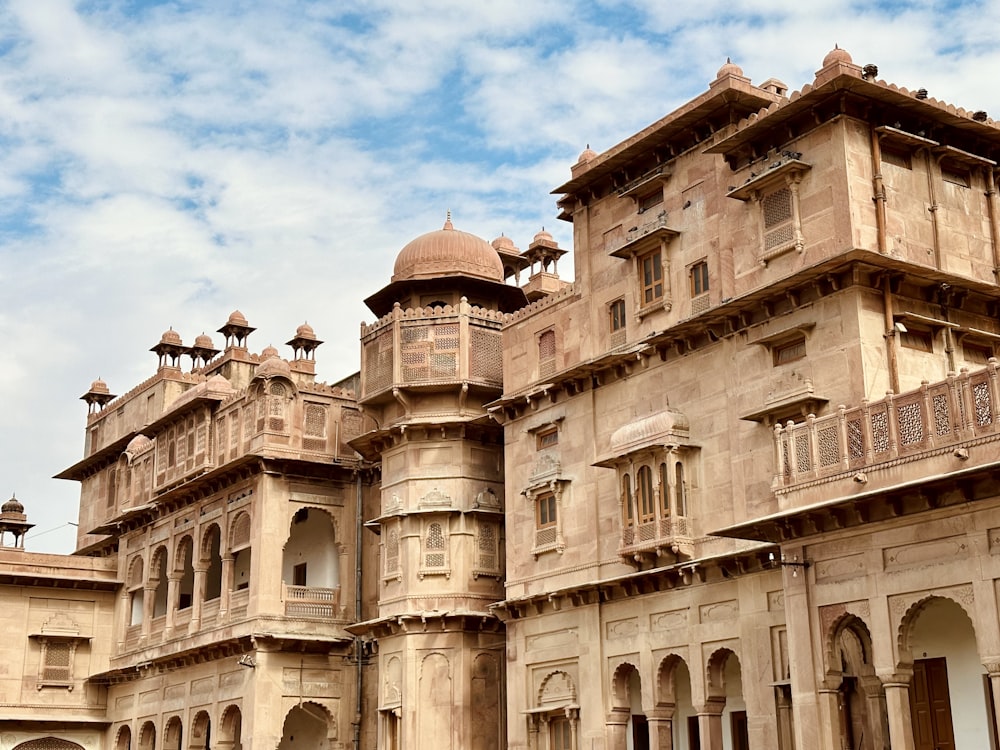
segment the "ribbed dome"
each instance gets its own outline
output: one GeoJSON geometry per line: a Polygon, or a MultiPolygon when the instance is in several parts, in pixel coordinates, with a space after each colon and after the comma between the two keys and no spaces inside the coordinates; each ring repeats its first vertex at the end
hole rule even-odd
{"type": "Polygon", "coordinates": [[[665,442],[677,441],[688,436],[689,425],[686,416],[678,412],[668,409],[640,418],[617,429],[611,436],[610,445],[612,452],[621,455],[635,449],[665,442]]]}
{"type": "Polygon", "coordinates": [[[126,447],[124,452],[132,456],[134,456],[148,449],[152,446],[152,440],[143,434],[138,434],[130,440],[126,447]]]}
{"type": "Polygon", "coordinates": [[[280,355],[277,349],[271,345],[267,345],[261,352],[259,356],[261,362],[263,362],[271,359],[278,358],[280,355]]]}
{"type": "Polygon", "coordinates": [[[105,381],[100,378],[92,382],[90,389],[90,393],[101,394],[110,394],[110,391],[105,381]]]}
{"type": "Polygon", "coordinates": [[[731,58],[727,58],[726,63],[718,70],[716,78],[721,78],[727,75],[743,76],[744,74],[743,70],[736,64],[732,63],[731,58]]]}
{"type": "Polygon", "coordinates": [[[852,57],[846,50],[840,48],[835,44],[835,48],[827,54],[823,61],[823,68],[836,62],[851,63],[853,62],[852,57]]]}
{"type": "Polygon", "coordinates": [[[249,324],[245,316],[237,309],[232,312],[229,317],[227,322],[229,324],[245,326],[249,324]]]}
{"type": "Polygon", "coordinates": [[[195,338],[195,347],[206,349],[212,349],[214,346],[213,342],[210,336],[204,333],[203,333],[195,338]]]}
{"type": "Polygon", "coordinates": [[[413,240],[402,249],[396,258],[392,282],[420,279],[430,279],[443,276],[469,276],[502,283],[504,279],[503,265],[495,249],[486,241],[474,235],[454,229],[449,216],[442,230],[427,233],[413,240]]]}
{"type": "Polygon", "coordinates": [[[254,378],[269,378],[277,376],[281,376],[291,379],[291,369],[288,362],[278,356],[274,356],[263,361],[257,368],[254,374],[254,378]]]}
{"type": "Polygon", "coordinates": [[[504,235],[499,236],[492,241],[491,245],[496,251],[500,252],[504,251],[513,252],[517,251],[516,247],[512,239],[504,235]]]}
{"type": "Polygon", "coordinates": [[[314,330],[307,322],[297,327],[296,332],[296,337],[300,338],[315,339],[316,337],[314,330]]]}
{"type": "Polygon", "coordinates": [[[182,345],[182,340],[179,334],[171,328],[163,333],[160,340],[160,344],[178,345],[182,345]]]}
{"type": "Polygon", "coordinates": [[[24,510],[24,506],[13,496],[0,507],[0,512],[5,513],[14,513],[21,514],[24,510]]]}

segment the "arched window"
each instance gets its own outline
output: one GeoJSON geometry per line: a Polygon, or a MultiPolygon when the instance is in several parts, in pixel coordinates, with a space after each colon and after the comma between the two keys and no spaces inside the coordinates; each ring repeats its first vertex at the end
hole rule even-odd
{"type": "Polygon", "coordinates": [[[219,598],[221,594],[222,582],[221,533],[218,524],[212,524],[207,531],[202,543],[202,563],[207,565],[204,593],[204,600],[208,601],[219,598]]]}
{"type": "Polygon", "coordinates": [[[668,468],[666,463],[660,463],[659,468],[659,491],[661,511],[661,515],[665,518],[670,516],[670,505],[668,475],[668,468]]]}
{"type": "Polygon", "coordinates": [[[269,403],[268,412],[269,416],[268,425],[268,429],[278,431],[285,431],[285,413],[287,389],[285,385],[279,382],[275,382],[270,385],[269,392],[269,403]]]}
{"type": "Polygon", "coordinates": [[[687,487],[684,475],[684,468],[682,463],[678,461],[675,465],[675,469],[676,481],[675,485],[676,499],[676,509],[679,516],[688,516],[687,501],[687,487]]]}
{"type": "Polygon", "coordinates": [[[623,523],[625,527],[633,527],[635,524],[635,513],[633,505],[633,501],[630,476],[626,473],[622,478],[622,501],[623,523]]]}
{"type": "Polygon", "coordinates": [[[639,522],[645,524],[653,521],[655,517],[655,506],[653,494],[653,485],[652,472],[650,466],[641,466],[638,472],[637,477],[636,491],[638,498],[639,522]]]}

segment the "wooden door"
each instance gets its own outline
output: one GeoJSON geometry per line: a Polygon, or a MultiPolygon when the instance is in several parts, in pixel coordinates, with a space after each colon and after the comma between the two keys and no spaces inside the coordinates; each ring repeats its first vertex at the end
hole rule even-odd
{"type": "Polygon", "coordinates": [[[942,657],[914,660],[914,673],[910,688],[911,717],[913,727],[915,750],[955,750],[947,677],[946,659],[942,657]]]}

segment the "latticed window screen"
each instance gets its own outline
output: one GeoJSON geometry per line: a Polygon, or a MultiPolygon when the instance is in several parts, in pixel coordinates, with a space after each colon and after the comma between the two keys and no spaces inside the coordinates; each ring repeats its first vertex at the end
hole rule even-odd
{"type": "Polygon", "coordinates": [[[761,201],[764,226],[764,244],[765,250],[771,250],[794,241],[793,215],[792,204],[793,197],[791,191],[788,187],[784,187],[764,196],[761,201]]]}
{"type": "Polygon", "coordinates": [[[389,531],[385,547],[385,574],[393,574],[397,572],[399,567],[399,541],[398,532],[394,529],[389,531]]]}
{"type": "Polygon", "coordinates": [[[425,540],[425,567],[430,568],[440,568],[445,566],[446,559],[445,550],[445,539],[441,523],[431,523],[428,528],[425,540]]]}
{"type": "Polygon", "coordinates": [[[232,532],[232,548],[238,548],[249,544],[251,535],[251,522],[250,515],[246,513],[241,513],[235,520],[232,532]]]}
{"type": "Polygon", "coordinates": [[[476,378],[480,378],[493,382],[502,383],[502,345],[500,332],[472,326],[470,333],[472,348],[470,366],[471,375],[476,378]]]}
{"type": "Polygon", "coordinates": [[[17,746],[18,750],[83,750],[81,745],[66,740],[50,737],[28,741],[17,746]]]}
{"type": "Polygon", "coordinates": [[[226,441],[229,433],[227,431],[226,416],[220,417],[216,428],[217,444],[216,450],[220,458],[224,457],[226,446],[226,441]]]}
{"type": "Polygon", "coordinates": [[[554,330],[547,330],[540,334],[538,338],[539,366],[539,374],[543,377],[550,375],[555,371],[556,365],[556,336],[554,330]]]}
{"type": "Polygon", "coordinates": [[[312,437],[326,437],[326,409],[323,405],[317,404],[308,404],[305,406],[304,423],[304,429],[305,435],[312,437]]]}
{"type": "Polygon", "coordinates": [[[268,399],[268,429],[272,430],[283,431],[285,428],[285,414],[287,389],[285,385],[280,383],[271,383],[269,391],[270,395],[268,399]]]}
{"type": "Polygon", "coordinates": [[[496,571],[499,565],[498,554],[497,536],[495,524],[487,522],[481,522],[479,527],[478,552],[478,568],[484,571],[496,571]]]}
{"type": "Polygon", "coordinates": [[[44,657],[42,672],[42,679],[46,681],[61,682],[67,682],[71,680],[71,659],[73,647],[69,642],[61,641],[50,641],[44,644],[44,657]]]}

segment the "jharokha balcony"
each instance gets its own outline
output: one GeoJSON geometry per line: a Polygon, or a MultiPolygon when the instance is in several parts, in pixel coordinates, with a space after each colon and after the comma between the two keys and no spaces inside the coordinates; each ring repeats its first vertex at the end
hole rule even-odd
{"type": "Polygon", "coordinates": [[[362,346],[361,389],[363,402],[396,397],[401,390],[415,388],[432,389],[464,384],[499,390],[502,386],[502,354],[500,332],[505,313],[471,305],[464,299],[455,308],[449,305],[405,310],[398,305],[373,325],[362,325],[362,346]]]}
{"type": "Polygon", "coordinates": [[[841,405],[835,413],[821,417],[810,416],[803,422],[774,427],[776,472],[772,486],[778,499],[779,516],[808,510],[812,507],[847,503],[853,508],[869,507],[873,498],[890,505],[888,511],[897,515],[915,505],[930,508],[947,503],[972,500],[978,495],[976,480],[985,466],[997,463],[996,443],[1000,440],[1000,397],[997,360],[992,358],[984,369],[950,374],[944,381],[922,384],[918,389],[848,408],[841,405]],[[832,483],[841,483],[831,494],[832,483]]]}

